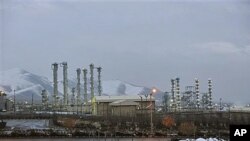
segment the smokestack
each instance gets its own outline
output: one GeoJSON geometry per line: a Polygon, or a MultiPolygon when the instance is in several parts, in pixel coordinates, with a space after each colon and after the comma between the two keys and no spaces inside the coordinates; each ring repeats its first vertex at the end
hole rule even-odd
{"type": "Polygon", "coordinates": [[[199,93],[199,81],[196,77],[195,82],[195,86],[196,100],[196,108],[199,109],[200,107],[199,93]]]}
{"type": "Polygon", "coordinates": [[[53,85],[54,89],[53,100],[53,107],[57,107],[58,105],[57,97],[58,95],[58,65],[59,64],[55,63],[53,65],[52,63],[53,75],[53,85]]]}
{"type": "Polygon", "coordinates": [[[94,94],[94,64],[90,64],[90,76],[91,74],[90,79],[90,86],[91,96],[91,100],[92,114],[94,111],[94,100],[93,102],[94,94]]]}
{"type": "Polygon", "coordinates": [[[87,96],[87,69],[83,69],[83,73],[84,85],[84,102],[86,105],[88,101],[87,96]]]}
{"type": "Polygon", "coordinates": [[[212,109],[212,80],[210,79],[208,79],[208,109],[212,109]]]}
{"type": "Polygon", "coordinates": [[[172,103],[171,107],[174,111],[176,106],[175,99],[175,80],[173,79],[171,79],[171,92],[172,96],[171,97],[172,101],[171,105],[172,103]]]}
{"type": "Polygon", "coordinates": [[[180,78],[176,78],[176,100],[177,106],[176,107],[178,111],[181,109],[181,105],[179,104],[181,104],[180,93],[180,85],[179,84],[180,78]]]}
{"type": "Polygon", "coordinates": [[[97,68],[98,76],[98,93],[100,97],[102,93],[101,79],[101,69],[103,68],[99,67],[97,68]]]}
{"type": "Polygon", "coordinates": [[[67,68],[67,62],[62,62],[61,64],[63,67],[63,87],[64,93],[64,97],[63,101],[64,99],[63,103],[64,101],[64,106],[67,106],[68,104],[68,81],[67,74],[67,70],[68,66],[67,68]]]}
{"type": "Polygon", "coordinates": [[[79,68],[75,71],[77,71],[77,109],[78,107],[79,106],[81,102],[80,93],[80,77],[81,69],[79,68]]]}

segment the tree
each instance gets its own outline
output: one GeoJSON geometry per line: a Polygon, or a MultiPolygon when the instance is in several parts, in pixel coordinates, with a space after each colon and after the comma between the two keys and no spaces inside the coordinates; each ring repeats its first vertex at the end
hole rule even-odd
{"type": "Polygon", "coordinates": [[[170,128],[174,126],[175,126],[175,122],[173,118],[171,116],[167,116],[162,119],[162,124],[168,128],[170,128]]]}

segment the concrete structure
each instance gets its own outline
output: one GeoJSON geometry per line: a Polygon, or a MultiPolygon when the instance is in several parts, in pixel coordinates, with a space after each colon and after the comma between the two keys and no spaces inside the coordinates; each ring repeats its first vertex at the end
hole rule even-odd
{"type": "MultiPolygon", "coordinates": [[[[95,99],[95,103],[96,113],[94,114],[105,116],[128,116],[133,117],[131,116],[136,116],[136,114],[149,114],[150,112],[150,101],[146,96],[142,95],[137,95],[133,96],[97,96],[93,99],[95,99]]],[[[155,100],[153,96],[152,99],[152,108],[154,112],[155,106],[155,100]]]]}

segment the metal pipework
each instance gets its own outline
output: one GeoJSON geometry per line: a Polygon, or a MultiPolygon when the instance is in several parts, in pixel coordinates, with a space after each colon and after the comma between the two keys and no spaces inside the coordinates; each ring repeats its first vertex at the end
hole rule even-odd
{"type": "Polygon", "coordinates": [[[199,81],[196,77],[195,82],[195,86],[196,100],[196,108],[199,109],[200,108],[200,104],[199,91],[199,81]]]}
{"type": "Polygon", "coordinates": [[[67,106],[69,102],[68,101],[68,84],[67,71],[68,65],[67,67],[67,62],[62,62],[61,65],[63,68],[63,87],[64,95],[63,100],[64,106],[67,106]]]}
{"type": "Polygon", "coordinates": [[[58,106],[58,98],[57,100],[58,94],[58,64],[57,63],[53,63],[51,67],[52,67],[53,71],[53,85],[54,89],[53,98],[53,106],[54,108],[58,106]]]}
{"type": "Polygon", "coordinates": [[[102,68],[101,67],[97,67],[98,77],[98,93],[100,97],[102,93],[101,79],[101,70],[102,68]]]}
{"type": "Polygon", "coordinates": [[[81,69],[79,68],[76,70],[77,74],[77,105],[78,107],[81,103],[80,92],[80,84],[81,86],[80,79],[81,69]]]}

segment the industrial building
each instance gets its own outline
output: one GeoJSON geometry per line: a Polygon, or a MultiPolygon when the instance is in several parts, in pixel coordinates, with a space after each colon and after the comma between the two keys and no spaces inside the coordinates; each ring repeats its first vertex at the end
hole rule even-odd
{"type": "Polygon", "coordinates": [[[109,116],[127,116],[132,117],[137,115],[135,114],[141,114],[150,113],[151,105],[151,101],[152,103],[152,109],[154,112],[155,106],[155,100],[152,96],[150,101],[150,97],[146,95],[137,95],[129,96],[125,95],[127,96],[95,96],[94,100],[95,102],[95,107],[96,115],[109,116]]]}
{"type": "Polygon", "coordinates": [[[194,84],[195,85],[187,86],[186,85],[185,90],[184,92],[180,92],[180,78],[175,78],[177,79],[171,79],[171,92],[167,92],[167,93],[171,93],[171,97],[169,105],[169,111],[174,112],[182,111],[195,110],[211,110],[213,109],[212,96],[212,81],[209,77],[208,82],[208,87],[207,92],[200,93],[200,87],[199,80],[196,78],[195,77],[194,84]]]}

